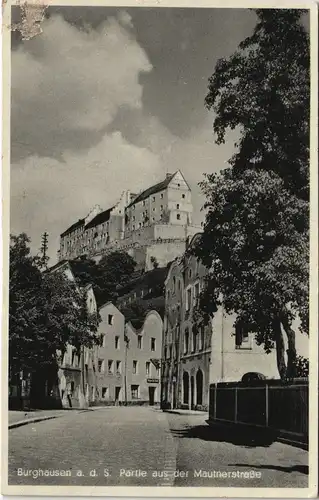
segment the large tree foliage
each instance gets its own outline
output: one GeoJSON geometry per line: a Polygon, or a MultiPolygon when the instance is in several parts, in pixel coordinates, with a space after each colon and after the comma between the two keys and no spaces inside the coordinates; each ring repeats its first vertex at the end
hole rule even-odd
{"type": "Polygon", "coordinates": [[[81,257],[70,262],[73,271],[79,284],[92,284],[98,305],[100,306],[107,301],[110,300],[115,302],[118,296],[118,290],[129,282],[133,275],[136,265],[134,259],[125,252],[119,251],[115,251],[106,255],[97,263],[93,260],[86,257],[81,257]]]}
{"type": "Polygon", "coordinates": [[[285,186],[291,191],[304,199],[308,199],[309,191],[309,126],[310,104],[310,62],[309,37],[300,20],[305,11],[294,9],[257,9],[258,22],[252,35],[239,44],[239,48],[228,60],[220,59],[217,63],[214,73],[209,81],[209,91],[206,97],[206,106],[215,112],[214,131],[217,135],[217,143],[224,142],[227,129],[240,128],[240,138],[237,151],[230,161],[236,172],[249,168],[271,170],[277,173],[284,181],[285,186]]]}
{"type": "Polygon", "coordinates": [[[201,306],[207,314],[214,314],[216,306],[222,301],[226,311],[237,313],[237,326],[255,332],[257,341],[268,352],[276,345],[278,370],[282,378],[294,376],[296,364],[295,333],[291,326],[295,318],[300,318],[302,331],[308,332],[308,249],[309,137],[309,40],[306,32],[299,22],[302,14],[301,10],[257,9],[258,22],[253,35],[242,42],[237,52],[227,60],[220,60],[210,81],[206,104],[215,111],[214,131],[217,135],[217,143],[224,142],[226,130],[238,127],[240,136],[236,152],[229,161],[231,166],[217,175],[208,175],[202,185],[206,198],[207,215],[203,234],[195,251],[210,271],[201,300],[201,306]],[[283,332],[286,333],[288,343],[287,364],[285,358],[283,332]]]}
{"type": "Polygon", "coordinates": [[[41,272],[41,262],[38,257],[33,257],[28,246],[29,240],[25,234],[11,237],[10,252],[9,316],[9,354],[11,375],[15,376],[19,371],[24,370],[32,372],[55,361],[57,350],[64,352],[67,344],[71,344],[79,351],[81,345],[91,346],[98,341],[97,331],[98,323],[98,315],[89,313],[87,308],[85,291],[69,281],[60,273],[41,272]]]}

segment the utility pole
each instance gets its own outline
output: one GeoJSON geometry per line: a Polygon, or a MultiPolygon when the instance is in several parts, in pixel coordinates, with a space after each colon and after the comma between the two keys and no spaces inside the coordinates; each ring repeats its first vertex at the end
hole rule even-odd
{"type": "Polygon", "coordinates": [[[41,239],[42,240],[41,249],[40,247],[42,264],[46,269],[47,265],[48,257],[47,258],[48,244],[48,233],[46,232],[44,232],[41,239]]]}

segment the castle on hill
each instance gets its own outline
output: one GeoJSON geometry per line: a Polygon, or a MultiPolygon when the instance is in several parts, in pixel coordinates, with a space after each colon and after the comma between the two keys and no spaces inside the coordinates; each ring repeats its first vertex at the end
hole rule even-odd
{"type": "Polygon", "coordinates": [[[184,253],[188,239],[200,230],[192,224],[192,217],[193,207],[191,197],[191,189],[180,170],[172,174],[167,174],[164,180],[146,189],[138,194],[133,194],[128,190],[123,192],[121,197],[117,204],[105,210],[98,205],[93,208],[88,215],[74,223],[60,235],[60,249],[58,253],[59,261],[73,259],[85,255],[96,260],[100,259],[103,255],[118,250],[125,251],[135,259],[138,268],[146,271],[152,269],[155,261],[161,267],[184,253]]]}

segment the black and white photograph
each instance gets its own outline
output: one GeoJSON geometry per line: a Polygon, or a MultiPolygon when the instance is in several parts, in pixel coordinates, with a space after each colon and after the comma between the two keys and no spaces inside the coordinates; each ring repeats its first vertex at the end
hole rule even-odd
{"type": "Polygon", "coordinates": [[[4,494],[62,494],[119,495],[122,490],[128,495],[169,496],[250,496],[303,497],[316,495],[317,489],[317,338],[316,305],[309,312],[317,264],[310,260],[316,231],[311,231],[313,167],[317,149],[311,132],[317,125],[316,92],[312,73],[313,47],[317,45],[315,4],[253,7],[143,4],[109,5],[41,4],[6,5],[10,22],[6,27],[10,72],[3,114],[8,127],[8,154],[3,156],[8,178],[7,236],[3,228],[4,258],[9,283],[4,288],[3,344],[7,350],[4,407],[8,457],[2,486],[4,494]]]}

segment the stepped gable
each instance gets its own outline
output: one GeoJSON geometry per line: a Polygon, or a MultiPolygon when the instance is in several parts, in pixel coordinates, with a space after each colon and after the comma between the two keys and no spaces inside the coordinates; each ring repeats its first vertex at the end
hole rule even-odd
{"type": "Polygon", "coordinates": [[[60,237],[63,237],[72,232],[79,227],[82,227],[80,226],[84,225],[85,220],[84,218],[79,220],[73,224],[67,229],[62,233],[61,233],[60,237]]]}
{"type": "Polygon", "coordinates": [[[111,213],[114,208],[114,206],[96,215],[85,227],[85,229],[88,229],[99,225],[109,220],[110,218],[111,213]]]}
{"type": "Polygon", "coordinates": [[[128,208],[135,204],[144,200],[153,194],[154,194],[163,190],[168,186],[172,179],[175,175],[175,173],[168,176],[167,176],[165,180],[158,183],[145,190],[136,197],[127,207],[128,208]]]}

